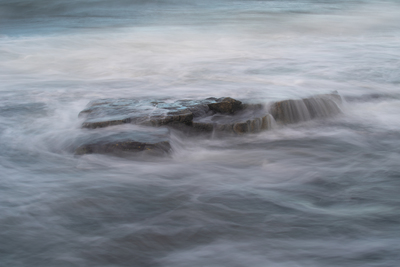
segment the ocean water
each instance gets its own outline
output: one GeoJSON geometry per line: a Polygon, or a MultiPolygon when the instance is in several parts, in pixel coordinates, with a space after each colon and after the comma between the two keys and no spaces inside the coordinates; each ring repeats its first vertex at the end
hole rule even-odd
{"type": "MultiPolygon", "coordinates": [[[[105,266],[206,267],[233,266],[276,267],[399,266],[400,234],[400,90],[400,5],[399,1],[289,0],[227,0],[205,1],[173,0],[72,0],[0,0],[0,266],[24,267],[105,266]],[[343,98],[342,115],[289,125],[275,125],[272,130],[243,136],[206,138],[172,133],[172,155],[164,157],[131,159],[104,155],[75,156],[72,152],[77,139],[88,130],[81,129],[82,118],[77,115],[92,100],[103,98],[143,98],[198,99],[227,96],[265,104],[278,100],[306,97],[337,90],[343,98]]],[[[114,129],[128,130],[136,128],[133,124],[114,129]]]]}

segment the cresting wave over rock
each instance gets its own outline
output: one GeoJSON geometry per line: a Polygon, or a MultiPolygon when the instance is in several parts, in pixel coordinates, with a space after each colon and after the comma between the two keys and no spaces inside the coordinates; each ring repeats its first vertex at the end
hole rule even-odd
{"type": "Polygon", "coordinates": [[[169,132],[167,128],[177,129],[185,133],[198,134],[216,133],[220,135],[227,134],[234,134],[239,135],[247,133],[258,133],[272,128],[273,123],[283,124],[296,123],[313,119],[333,116],[341,112],[342,100],[338,92],[330,93],[297,100],[285,100],[268,104],[245,104],[230,97],[220,98],[209,98],[202,100],[180,100],[172,102],[167,100],[108,99],[104,99],[91,102],[86,109],[80,112],[79,117],[86,117],[81,127],[91,129],[101,128],[129,123],[143,126],[149,130],[132,131],[128,133],[105,136],[91,140],[87,140],[76,149],[75,153],[79,155],[94,153],[104,153],[123,154],[127,152],[155,151],[167,153],[172,149],[169,140],[169,132]],[[159,130],[154,129],[156,126],[159,130]]]}

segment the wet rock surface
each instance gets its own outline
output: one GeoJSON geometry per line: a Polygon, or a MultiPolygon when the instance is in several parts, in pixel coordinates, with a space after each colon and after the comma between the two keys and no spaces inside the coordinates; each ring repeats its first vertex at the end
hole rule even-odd
{"type": "Polygon", "coordinates": [[[133,130],[128,132],[105,134],[97,134],[91,137],[87,137],[85,141],[82,141],[80,145],[75,150],[75,154],[80,155],[97,153],[98,154],[115,154],[113,155],[123,156],[129,153],[143,152],[148,154],[157,155],[169,153],[171,149],[171,146],[169,140],[169,130],[165,128],[149,128],[151,129],[133,130]]]}
{"type": "Polygon", "coordinates": [[[286,100],[273,103],[270,107],[269,112],[274,118],[276,122],[285,124],[311,120],[311,119],[327,117],[335,115],[341,113],[339,106],[342,102],[340,95],[336,93],[329,94],[317,95],[313,97],[295,100],[286,100]]]}

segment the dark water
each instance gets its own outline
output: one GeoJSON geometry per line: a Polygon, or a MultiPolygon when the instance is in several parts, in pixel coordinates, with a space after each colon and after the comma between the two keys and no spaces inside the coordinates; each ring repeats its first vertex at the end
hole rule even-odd
{"type": "MultiPolygon", "coordinates": [[[[0,266],[271,266],[275,267],[322,266],[399,266],[400,234],[400,119],[400,4],[396,1],[276,1],[186,1],[182,0],[144,1],[99,1],[0,0],[0,266]],[[346,99],[340,116],[285,126],[275,126],[273,130],[245,136],[220,138],[186,137],[173,132],[173,155],[163,158],[127,159],[103,155],[74,156],[70,149],[84,133],[78,114],[90,100],[107,97],[197,99],[227,96],[267,103],[275,100],[310,96],[336,90],[346,99]]],[[[124,131],[134,129],[133,125],[120,127],[124,131]]]]}

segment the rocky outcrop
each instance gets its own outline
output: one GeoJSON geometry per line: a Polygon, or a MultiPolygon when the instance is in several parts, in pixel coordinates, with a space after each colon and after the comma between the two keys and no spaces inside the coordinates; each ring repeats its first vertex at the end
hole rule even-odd
{"type": "Polygon", "coordinates": [[[77,155],[96,153],[109,153],[118,154],[130,152],[154,151],[160,153],[168,153],[171,149],[167,132],[168,128],[159,126],[165,126],[193,133],[231,134],[240,135],[248,133],[258,133],[265,130],[271,129],[274,121],[283,124],[293,123],[331,116],[340,113],[341,96],[335,93],[294,100],[285,100],[272,103],[267,108],[262,104],[248,104],[228,97],[224,98],[209,98],[202,100],[182,100],[174,101],[164,100],[158,101],[127,99],[105,99],[92,102],[78,115],[85,118],[82,127],[92,129],[130,123],[145,126],[144,131],[133,131],[123,135],[119,134],[95,139],[80,145],[76,150],[77,155]]]}

